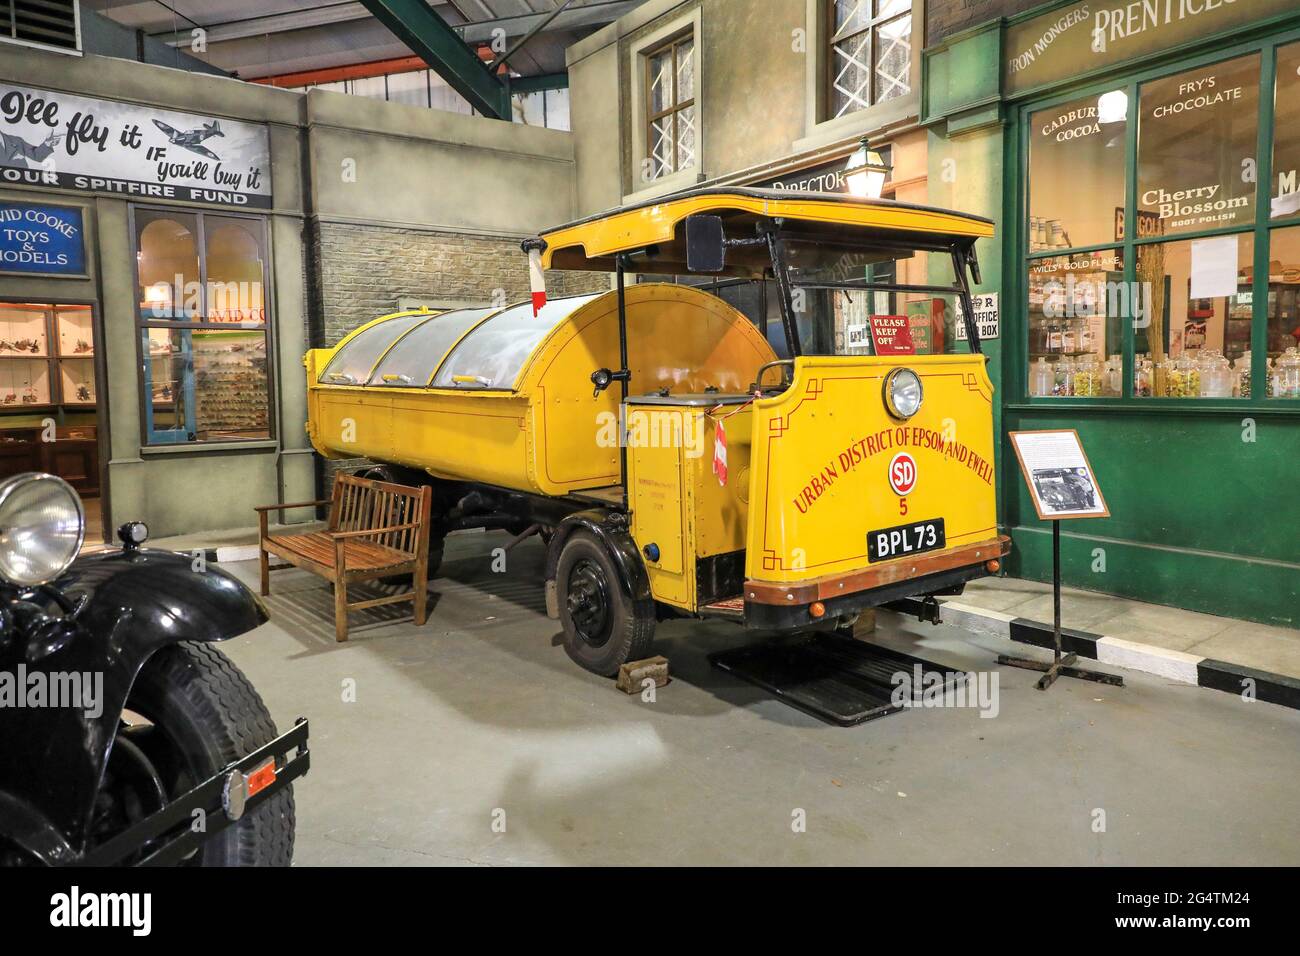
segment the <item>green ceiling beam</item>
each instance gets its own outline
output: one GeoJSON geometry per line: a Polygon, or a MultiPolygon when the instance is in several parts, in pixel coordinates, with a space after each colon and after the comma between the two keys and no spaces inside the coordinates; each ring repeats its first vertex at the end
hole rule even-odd
{"type": "Polygon", "coordinates": [[[478,56],[424,0],[362,0],[363,5],[401,41],[423,60],[479,112],[491,117],[509,121],[511,117],[510,91],[506,84],[492,74],[478,56]]]}
{"type": "Polygon", "coordinates": [[[566,72],[522,77],[512,77],[510,83],[510,90],[512,94],[523,94],[550,90],[567,89],[569,85],[569,76],[566,72]]]}

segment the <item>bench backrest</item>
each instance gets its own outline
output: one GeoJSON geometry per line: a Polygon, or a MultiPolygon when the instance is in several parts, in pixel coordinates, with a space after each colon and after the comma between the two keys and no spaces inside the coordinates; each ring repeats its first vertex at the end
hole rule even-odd
{"type": "Polygon", "coordinates": [[[427,544],[433,490],[428,486],[413,487],[339,474],[335,479],[329,517],[329,531],[354,531],[373,530],[375,534],[360,536],[364,539],[414,555],[427,544]],[[409,524],[416,526],[392,530],[387,529],[409,524]]]}

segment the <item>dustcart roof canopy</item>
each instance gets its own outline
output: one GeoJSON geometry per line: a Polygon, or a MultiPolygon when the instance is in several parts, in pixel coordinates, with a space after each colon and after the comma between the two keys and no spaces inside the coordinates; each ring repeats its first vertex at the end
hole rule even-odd
{"type": "MultiPolygon", "coordinates": [[[[834,194],[733,187],[696,190],[595,215],[542,233],[546,246],[542,253],[543,268],[586,271],[615,271],[618,253],[634,254],[630,269],[639,273],[686,274],[685,222],[692,215],[720,216],[728,240],[754,239],[761,223],[780,219],[782,234],[790,240],[867,249],[876,244],[930,250],[995,234],[991,220],[927,206],[834,194]]],[[[768,252],[762,244],[729,246],[722,275],[757,277],[769,263],[768,252]]]]}

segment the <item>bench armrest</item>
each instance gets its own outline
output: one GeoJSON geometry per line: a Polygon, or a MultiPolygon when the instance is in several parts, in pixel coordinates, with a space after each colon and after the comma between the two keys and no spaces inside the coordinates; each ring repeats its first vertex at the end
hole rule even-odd
{"type": "Polygon", "coordinates": [[[297,503],[286,503],[263,506],[255,506],[255,512],[260,513],[323,505],[332,503],[330,499],[319,500],[297,503]]]}
{"type": "Polygon", "coordinates": [[[324,532],[334,539],[344,539],[381,534],[400,530],[415,529],[421,527],[421,522],[410,522],[401,524],[371,529],[363,529],[352,531],[330,531],[324,532]]]}

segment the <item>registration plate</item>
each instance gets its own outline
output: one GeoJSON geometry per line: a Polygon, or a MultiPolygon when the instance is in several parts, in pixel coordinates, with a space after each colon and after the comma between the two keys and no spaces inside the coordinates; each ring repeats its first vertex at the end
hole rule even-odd
{"type": "Polygon", "coordinates": [[[868,561],[872,563],[945,548],[945,530],[944,519],[940,518],[873,531],[867,534],[868,561]]]}

